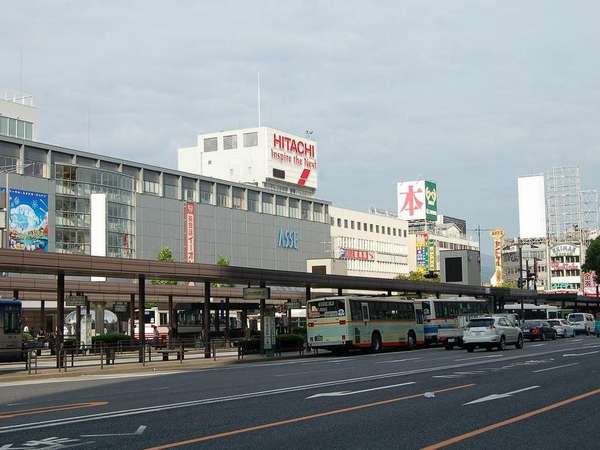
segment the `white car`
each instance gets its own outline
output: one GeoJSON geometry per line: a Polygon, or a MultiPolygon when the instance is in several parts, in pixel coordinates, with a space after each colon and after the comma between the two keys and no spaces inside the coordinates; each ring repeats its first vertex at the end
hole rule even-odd
{"type": "Polygon", "coordinates": [[[557,336],[565,338],[570,337],[575,337],[575,328],[571,325],[570,325],[568,321],[564,319],[550,319],[546,321],[556,330],[557,336]]]}
{"type": "Polygon", "coordinates": [[[495,347],[503,351],[506,344],[513,345],[518,349],[523,348],[523,335],[521,329],[513,324],[508,318],[500,316],[485,316],[471,319],[468,324],[463,334],[463,346],[469,352],[473,352],[475,348],[485,348],[489,350],[495,347]]]}
{"type": "Polygon", "coordinates": [[[567,316],[568,321],[574,328],[576,333],[584,333],[588,335],[592,334],[594,332],[595,322],[594,318],[592,314],[584,313],[572,313],[567,316]]]}

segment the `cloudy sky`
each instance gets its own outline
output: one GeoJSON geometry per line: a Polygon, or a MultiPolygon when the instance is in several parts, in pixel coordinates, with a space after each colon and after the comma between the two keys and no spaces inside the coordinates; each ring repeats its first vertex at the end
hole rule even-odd
{"type": "Polygon", "coordinates": [[[438,182],[441,212],[468,219],[470,226],[517,228],[516,176],[539,172],[556,165],[581,165],[585,187],[600,188],[600,163],[598,109],[600,103],[598,1],[425,1],[272,1],[136,1],[27,1],[11,2],[10,13],[0,16],[0,89],[22,89],[34,95],[41,114],[41,141],[83,149],[120,157],[175,168],[177,147],[192,145],[200,132],[257,125],[256,76],[261,72],[263,124],[299,134],[310,128],[319,144],[319,196],[342,206],[363,209],[373,206],[395,210],[395,182],[424,177],[438,182]]]}

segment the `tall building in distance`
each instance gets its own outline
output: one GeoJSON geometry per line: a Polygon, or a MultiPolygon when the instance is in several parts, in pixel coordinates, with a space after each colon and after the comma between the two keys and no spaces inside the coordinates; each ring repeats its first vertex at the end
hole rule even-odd
{"type": "Polygon", "coordinates": [[[37,141],[37,111],[34,105],[33,96],[21,93],[11,93],[5,92],[0,98],[0,135],[29,140],[37,141]]]}

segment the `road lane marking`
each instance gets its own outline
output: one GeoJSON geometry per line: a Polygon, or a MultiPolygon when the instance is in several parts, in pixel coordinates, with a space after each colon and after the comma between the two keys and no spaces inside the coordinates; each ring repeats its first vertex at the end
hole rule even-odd
{"type": "Polygon", "coordinates": [[[96,402],[92,402],[69,404],[51,406],[22,410],[0,413],[0,419],[4,419],[11,418],[28,415],[40,414],[52,412],[69,410],[94,407],[107,405],[109,403],[105,401],[98,401],[96,402]]]}
{"type": "MultiPolygon", "coordinates": [[[[348,407],[290,419],[267,423],[260,425],[209,435],[207,435],[153,447],[145,450],[163,450],[190,445],[233,436],[245,433],[267,429],[307,421],[318,418],[357,411],[407,400],[423,397],[427,393],[419,393],[385,400],[348,407]]],[[[468,388],[474,386],[474,384],[467,384],[465,385],[455,386],[431,392],[437,394],[468,388]]]]}
{"type": "Polygon", "coordinates": [[[530,344],[527,346],[532,347],[537,347],[544,346],[547,344],[543,343],[539,343],[541,344],[530,344]]]}
{"type": "Polygon", "coordinates": [[[600,389],[595,389],[595,390],[560,401],[535,410],[483,427],[472,431],[422,448],[421,450],[438,450],[477,436],[527,419],[544,413],[595,395],[600,394],[600,389]]]}
{"type": "Polygon", "coordinates": [[[463,406],[476,404],[505,398],[510,397],[515,394],[535,389],[539,388],[541,386],[530,386],[525,388],[501,394],[492,394],[463,404],[463,406]]]}
{"type": "Polygon", "coordinates": [[[580,353],[570,353],[564,354],[561,356],[566,357],[571,357],[582,356],[600,353],[600,350],[596,351],[580,353]]]}
{"type": "Polygon", "coordinates": [[[131,433],[122,433],[100,434],[92,434],[80,435],[80,437],[105,437],[126,436],[132,436],[141,435],[146,430],[147,426],[143,425],[140,425],[136,430],[135,432],[131,433]]]}
{"type": "Polygon", "coordinates": [[[493,358],[502,357],[505,355],[501,354],[495,354],[497,355],[492,355],[480,356],[464,358],[456,359],[453,361],[468,361],[477,359],[488,358],[493,358]]]}
{"type": "Polygon", "coordinates": [[[335,392],[321,393],[315,394],[305,398],[308,399],[312,399],[322,397],[335,397],[353,395],[368,392],[387,389],[415,384],[417,382],[407,382],[403,383],[396,384],[383,386],[355,391],[341,391],[335,392]]]}
{"type": "Polygon", "coordinates": [[[43,384],[76,382],[97,381],[143,377],[150,377],[162,375],[180,374],[186,371],[166,371],[164,372],[138,373],[122,374],[100,375],[84,375],[76,377],[69,377],[55,378],[9,382],[0,383],[0,388],[7,387],[11,387],[35,385],[43,384]]]}
{"type": "Polygon", "coordinates": [[[537,373],[554,370],[557,369],[567,367],[578,365],[580,363],[570,363],[572,364],[567,364],[556,366],[551,367],[532,371],[532,373],[537,373]]]}
{"type": "Polygon", "coordinates": [[[439,375],[437,376],[433,376],[433,378],[448,378],[446,379],[453,378],[458,378],[461,376],[459,375],[439,375]]]}
{"type": "Polygon", "coordinates": [[[416,357],[418,358],[410,358],[393,360],[385,361],[380,361],[375,364],[378,364],[394,363],[401,362],[405,362],[407,361],[420,360],[424,358],[416,357]]]}

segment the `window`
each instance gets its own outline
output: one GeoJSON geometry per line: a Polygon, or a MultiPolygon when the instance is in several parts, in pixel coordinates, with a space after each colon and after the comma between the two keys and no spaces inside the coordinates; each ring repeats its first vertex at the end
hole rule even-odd
{"type": "Polygon", "coordinates": [[[16,138],[17,132],[17,120],[15,119],[9,118],[9,136],[15,136],[16,138]]]}
{"type": "Polygon", "coordinates": [[[186,178],[182,178],[182,190],[183,200],[190,202],[196,202],[197,200],[196,185],[196,181],[192,179],[186,178]]]}
{"type": "Polygon", "coordinates": [[[163,188],[164,196],[168,198],[177,199],[179,198],[178,185],[178,177],[170,174],[165,173],[163,176],[163,188]]]}
{"type": "Polygon", "coordinates": [[[258,133],[256,132],[252,132],[250,133],[244,133],[243,137],[243,141],[244,147],[254,147],[258,145],[258,133]]]}
{"type": "Polygon", "coordinates": [[[273,169],[273,176],[274,178],[285,179],[285,172],[286,171],[274,168],[273,169]]]}
{"type": "Polygon", "coordinates": [[[247,194],[248,200],[247,198],[248,204],[248,210],[251,211],[255,212],[259,212],[259,192],[248,190],[247,194]]]}
{"type": "Polygon", "coordinates": [[[346,219],[344,219],[344,228],[348,228],[348,220],[346,219]]]}
{"type": "Polygon", "coordinates": [[[217,184],[217,206],[224,207],[230,207],[229,190],[229,186],[220,184],[217,184]]]}
{"type": "MultiPolygon", "coordinates": [[[[160,195],[160,174],[149,170],[144,170],[143,179],[144,183],[143,184],[143,188],[144,192],[154,195],[160,195]]],[[[80,159],[78,156],[77,160],[78,164],[80,159]]]]}
{"type": "Polygon", "coordinates": [[[367,229],[367,223],[363,223],[363,231],[365,231],[366,233],[367,229]]]}
{"type": "Polygon", "coordinates": [[[289,217],[298,219],[300,217],[299,204],[299,200],[293,198],[289,198],[288,200],[289,206],[289,217]]]}
{"type": "Polygon", "coordinates": [[[281,216],[287,216],[287,212],[286,197],[281,196],[277,195],[276,198],[276,215],[281,216]]]}
{"type": "Polygon", "coordinates": [[[360,232],[361,228],[361,222],[357,221],[356,224],[357,230],[359,230],[360,232]]]}
{"type": "Polygon", "coordinates": [[[25,161],[24,174],[29,176],[40,177],[44,177],[46,173],[47,152],[43,150],[35,148],[25,147],[25,161]]]}
{"type": "Polygon", "coordinates": [[[3,135],[8,135],[8,123],[9,121],[7,117],[0,117],[0,134],[3,135]]]}
{"type": "Polygon", "coordinates": [[[403,230],[403,235],[405,239],[407,236],[407,230],[405,230],[407,229],[403,230]]]}
{"type": "Polygon", "coordinates": [[[389,227],[387,227],[387,234],[390,235],[391,235],[391,228],[389,227]]]}
{"type": "Polygon", "coordinates": [[[33,124],[29,122],[25,122],[25,133],[24,138],[28,140],[32,140],[33,136],[31,135],[33,134],[32,132],[33,124]]]}
{"type": "Polygon", "coordinates": [[[301,219],[306,220],[311,220],[310,202],[306,201],[301,201],[301,219]]]}
{"type": "Polygon", "coordinates": [[[200,203],[207,204],[214,204],[213,197],[213,183],[205,181],[200,181],[200,203]]]}
{"type": "Polygon", "coordinates": [[[330,219],[330,225],[333,226],[335,225],[335,220],[332,216],[330,219]]]}
{"type": "Polygon", "coordinates": [[[244,189],[237,187],[232,187],[232,200],[233,208],[236,209],[245,209],[246,205],[245,198],[245,194],[244,189]]]}
{"type": "Polygon", "coordinates": [[[262,212],[268,214],[273,214],[273,199],[274,195],[272,194],[264,193],[263,191],[262,196],[262,212]]]}
{"type": "Polygon", "coordinates": [[[319,222],[323,222],[323,205],[314,202],[313,207],[313,220],[319,222]]]}
{"type": "Polygon", "coordinates": [[[355,228],[355,223],[352,219],[350,222],[350,228],[353,229],[355,228]]]}
{"type": "Polygon", "coordinates": [[[340,227],[342,226],[342,222],[340,218],[338,218],[337,221],[337,226],[340,227]]]}
{"type": "Polygon", "coordinates": [[[369,231],[372,232],[373,232],[373,224],[369,224],[369,231]]]}
{"type": "Polygon", "coordinates": [[[212,138],[205,138],[203,143],[204,145],[204,152],[210,152],[217,151],[218,149],[218,140],[217,136],[212,138]]]}
{"type": "Polygon", "coordinates": [[[223,137],[223,146],[224,150],[238,149],[237,148],[237,135],[228,135],[223,137]]]}
{"type": "Polygon", "coordinates": [[[396,232],[397,232],[395,227],[394,229],[393,227],[393,236],[396,236],[396,232]]]}
{"type": "Polygon", "coordinates": [[[376,225],[376,233],[379,233],[379,225],[376,225]]]}

